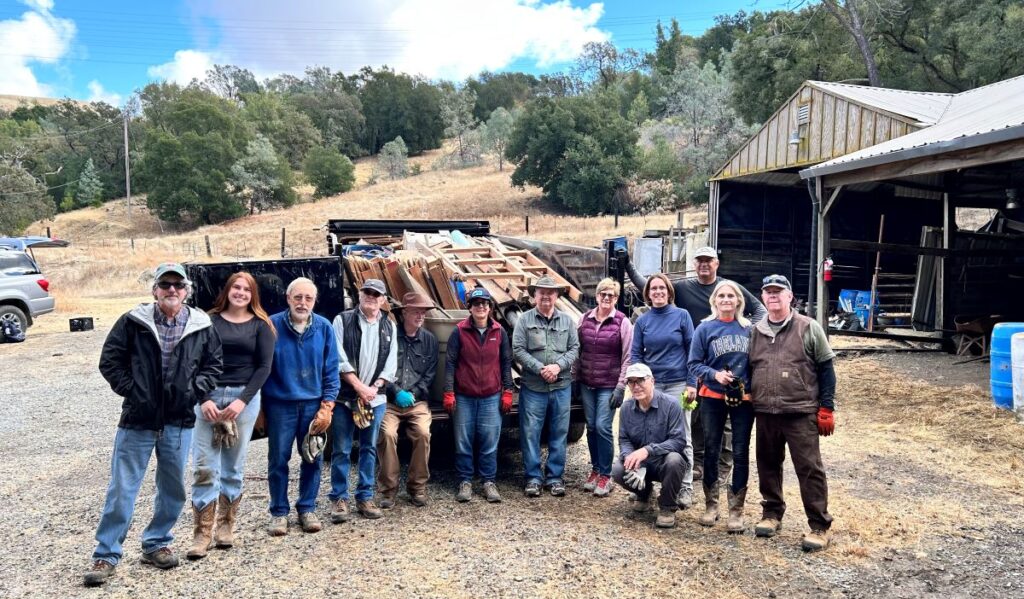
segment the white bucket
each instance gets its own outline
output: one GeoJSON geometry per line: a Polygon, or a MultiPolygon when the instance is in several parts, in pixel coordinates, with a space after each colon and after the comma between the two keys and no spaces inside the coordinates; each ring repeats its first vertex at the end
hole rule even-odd
{"type": "Polygon", "coordinates": [[[1012,382],[1013,404],[1013,409],[1018,422],[1024,424],[1024,332],[1012,334],[1011,343],[1012,382]]]}

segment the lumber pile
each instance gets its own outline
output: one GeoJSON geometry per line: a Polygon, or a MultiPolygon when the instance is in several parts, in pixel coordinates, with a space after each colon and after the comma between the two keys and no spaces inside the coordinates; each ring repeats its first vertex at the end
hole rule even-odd
{"type": "Polygon", "coordinates": [[[391,299],[400,301],[405,293],[412,291],[427,295],[443,310],[465,309],[457,288],[460,284],[467,291],[478,285],[487,288],[502,312],[529,307],[530,301],[529,286],[543,276],[549,276],[567,289],[556,305],[576,321],[583,315],[578,306],[583,297],[582,293],[551,267],[528,250],[510,248],[497,239],[486,237],[472,237],[453,231],[439,234],[430,234],[406,232],[401,239],[374,238],[372,243],[385,249],[383,256],[379,250],[363,256],[358,250],[346,256],[345,267],[349,278],[357,289],[366,279],[375,278],[384,281],[391,299]]]}

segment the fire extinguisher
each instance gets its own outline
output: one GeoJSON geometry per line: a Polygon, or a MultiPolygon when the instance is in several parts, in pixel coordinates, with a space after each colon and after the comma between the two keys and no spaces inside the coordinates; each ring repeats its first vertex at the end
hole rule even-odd
{"type": "Polygon", "coordinates": [[[823,279],[826,283],[832,281],[833,267],[834,263],[831,257],[828,257],[823,261],[822,266],[823,279]]]}

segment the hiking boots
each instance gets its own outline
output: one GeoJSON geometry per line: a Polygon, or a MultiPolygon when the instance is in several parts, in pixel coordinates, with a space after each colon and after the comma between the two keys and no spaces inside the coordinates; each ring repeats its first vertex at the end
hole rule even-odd
{"type": "Polygon", "coordinates": [[[541,484],[535,481],[532,481],[527,483],[524,490],[524,494],[528,497],[539,497],[541,494],[541,484]]]}
{"type": "Polygon", "coordinates": [[[676,525],[676,514],[674,510],[661,508],[654,525],[658,528],[674,528],[676,525]]]}
{"type": "Polygon", "coordinates": [[[188,559],[193,560],[203,558],[207,556],[209,547],[212,543],[212,534],[217,506],[216,502],[212,502],[201,510],[192,505],[194,520],[194,532],[192,545],[186,555],[188,559]]]}
{"type": "Polygon", "coordinates": [[[372,499],[364,501],[357,501],[357,510],[365,519],[378,519],[383,517],[384,515],[381,509],[376,505],[372,499]]]}
{"type": "Polygon", "coordinates": [[[162,547],[149,553],[144,553],[140,559],[143,564],[151,565],[159,569],[167,570],[175,567],[179,565],[179,560],[175,553],[168,547],[162,547]]]}
{"type": "Polygon", "coordinates": [[[268,535],[276,537],[288,535],[288,520],[287,516],[271,516],[268,528],[268,535]]]}
{"type": "Polygon", "coordinates": [[[429,501],[426,492],[418,492],[416,493],[410,494],[410,502],[413,506],[418,507],[423,507],[427,506],[429,501]]]}
{"type": "Polygon", "coordinates": [[[744,505],[747,488],[745,487],[734,493],[730,487],[727,494],[729,511],[727,522],[727,532],[735,534],[741,534],[745,532],[745,526],[743,518],[744,505]]]}
{"type": "Polygon", "coordinates": [[[470,481],[462,481],[459,486],[459,488],[455,498],[458,502],[462,503],[469,502],[472,497],[472,485],[470,481]]]}
{"type": "Polygon", "coordinates": [[[336,524],[345,522],[349,520],[350,516],[348,501],[345,499],[338,499],[332,503],[330,515],[331,522],[336,524]]]}
{"type": "Polygon", "coordinates": [[[303,531],[307,533],[314,533],[318,532],[322,529],[322,525],[317,515],[313,512],[299,513],[299,522],[303,531]]]}
{"type": "Polygon", "coordinates": [[[237,515],[241,499],[241,495],[231,502],[226,495],[220,495],[218,499],[216,521],[214,533],[214,538],[215,546],[220,549],[227,549],[233,547],[233,530],[237,515]]]}
{"type": "Polygon", "coordinates": [[[501,496],[497,489],[496,484],[492,481],[486,481],[483,485],[483,491],[486,501],[490,503],[500,503],[502,500],[501,496]]]}
{"type": "Polygon", "coordinates": [[[804,535],[802,541],[802,550],[809,552],[822,551],[829,546],[831,541],[832,535],[830,530],[813,530],[809,533],[804,535]]]}
{"type": "Polygon", "coordinates": [[[379,507],[382,509],[390,509],[394,507],[395,502],[393,497],[387,496],[381,496],[379,507]]]}
{"type": "Polygon", "coordinates": [[[108,579],[114,575],[115,571],[115,566],[104,560],[95,560],[88,571],[84,575],[84,585],[88,587],[94,587],[104,585],[108,579]]]}
{"type": "Polygon", "coordinates": [[[781,529],[782,525],[781,521],[769,517],[765,517],[760,521],[758,522],[755,528],[755,535],[759,537],[771,538],[781,529]]]}
{"type": "Polygon", "coordinates": [[[699,518],[699,524],[706,527],[713,527],[719,518],[719,510],[718,508],[720,496],[720,490],[717,482],[710,486],[705,484],[703,488],[705,499],[705,511],[699,518]]]}
{"type": "Polygon", "coordinates": [[[692,487],[682,486],[676,498],[676,504],[681,509],[687,509],[693,505],[693,491],[692,487]]]}
{"type": "Polygon", "coordinates": [[[599,477],[598,472],[592,470],[582,488],[586,492],[593,492],[596,488],[599,477]]]}
{"type": "Polygon", "coordinates": [[[647,512],[650,508],[650,498],[637,495],[635,500],[632,505],[632,510],[637,513],[642,513],[647,512]]]}
{"type": "Polygon", "coordinates": [[[598,478],[593,494],[597,497],[607,497],[610,493],[613,487],[612,480],[609,476],[602,475],[598,478]]]}
{"type": "Polygon", "coordinates": [[[551,495],[557,497],[561,497],[565,496],[566,492],[566,487],[562,481],[555,481],[550,484],[550,491],[551,495]]]}

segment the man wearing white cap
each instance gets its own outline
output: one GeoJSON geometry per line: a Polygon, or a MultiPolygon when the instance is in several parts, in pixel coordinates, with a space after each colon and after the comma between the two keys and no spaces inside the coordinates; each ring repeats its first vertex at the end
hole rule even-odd
{"type": "Polygon", "coordinates": [[[172,531],[186,501],[184,476],[195,420],[194,405],[215,388],[222,369],[222,345],[207,314],[199,310],[190,310],[184,303],[193,288],[183,267],[176,263],[164,263],[155,268],[152,292],[155,302],[141,304],[119,318],[106,338],[100,358],[99,370],[116,394],[123,398],[122,410],[114,442],[109,486],[103,511],[97,530],[92,567],[84,575],[85,586],[98,586],[104,584],[122,558],[122,546],[133,518],[134,506],[151,457],[155,453],[157,460],[153,519],[142,533],[142,562],[164,570],[178,566],[178,558],[170,547],[174,537],[172,531]]]}
{"type": "Polygon", "coordinates": [[[655,382],[650,368],[641,362],[629,366],[625,374],[626,382],[632,397],[624,402],[620,411],[619,436],[620,455],[612,470],[612,477],[616,482],[637,495],[633,508],[637,512],[647,512],[653,481],[661,481],[661,491],[658,499],[659,509],[656,526],[660,528],[673,528],[676,523],[677,497],[689,465],[685,456],[686,440],[685,417],[677,399],[655,389],[655,382]]]}
{"type": "MultiPolygon", "coordinates": [[[[696,276],[674,282],[675,305],[688,311],[695,326],[711,315],[710,299],[713,291],[722,279],[716,275],[720,264],[716,248],[707,246],[696,249],[693,264],[696,276]]],[[[694,446],[694,482],[702,479],[704,447],[704,435],[702,419],[696,414],[692,420],[691,433],[694,446]]],[[[720,481],[728,481],[733,463],[731,422],[726,422],[719,462],[720,481]]],[[[763,319],[767,312],[759,299],[742,286],[737,284],[743,296],[745,309],[743,315],[755,324],[763,319]]],[[[697,398],[696,380],[689,382],[689,397],[697,398]]]]}

